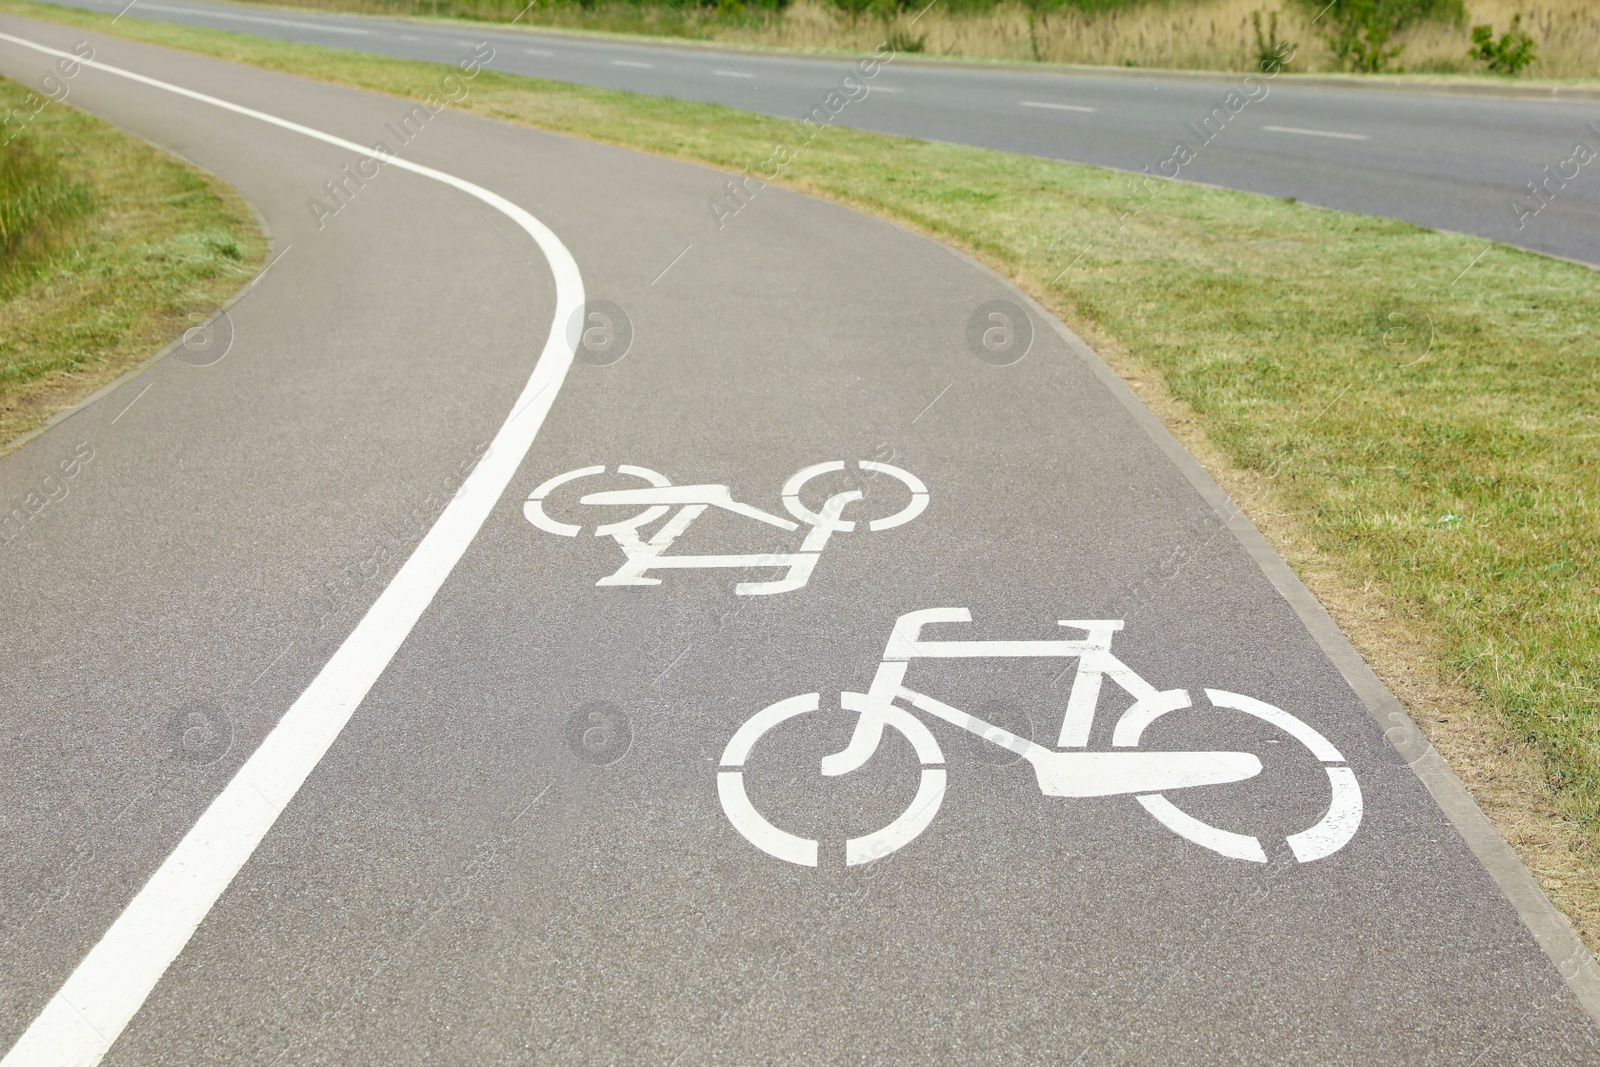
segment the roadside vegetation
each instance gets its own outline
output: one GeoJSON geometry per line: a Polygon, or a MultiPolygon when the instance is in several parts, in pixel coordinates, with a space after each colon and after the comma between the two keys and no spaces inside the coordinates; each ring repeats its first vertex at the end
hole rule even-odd
{"type": "Polygon", "coordinates": [[[934,0],[764,0],[442,0],[296,0],[296,6],[342,11],[455,18],[810,50],[869,51],[887,37],[901,51],[999,60],[1226,71],[1253,70],[1273,43],[1262,22],[1295,45],[1290,69],[1299,72],[1398,72],[1559,79],[1600,78],[1600,20],[1592,0],[1371,0],[934,0]]]}
{"type": "Polygon", "coordinates": [[[265,243],[245,204],[220,184],[138,140],[48,97],[71,89],[63,79],[37,91],[0,78],[0,253],[0,452],[47,419],[145,359],[240,288],[259,264],[265,243]]]}
{"type": "MultiPolygon", "coordinates": [[[[825,126],[811,141],[794,123],[713,106],[540,81],[484,71],[460,106],[485,115],[742,172],[787,157],[776,182],[871,211],[970,251],[1054,310],[1103,354],[1222,482],[1335,615],[1593,947],[1600,943],[1600,430],[1600,274],[1588,268],[1471,238],[1222,189],[1155,181],[1097,168],[825,126]]],[[[438,66],[170,25],[0,0],[0,8],[420,100],[438,88],[438,66]]]]}

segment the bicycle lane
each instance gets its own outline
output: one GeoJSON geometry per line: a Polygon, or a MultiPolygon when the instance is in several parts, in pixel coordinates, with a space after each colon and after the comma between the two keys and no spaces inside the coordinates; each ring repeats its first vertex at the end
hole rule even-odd
{"type": "MultiPolygon", "coordinates": [[[[475,542],[343,734],[112,1051],[109,1062],[421,1060],[1067,1062],[1582,1062],[1595,1052],[1593,1028],[1503,897],[1249,555],[1085,361],[995,278],[934,245],[842,209],[766,188],[721,232],[704,205],[725,179],[704,170],[465,120],[416,145],[417,160],[449,166],[536,212],[574,249],[590,296],[622,310],[599,322],[528,458],[475,542]],[[1266,865],[1226,858],[1170,833],[1130,797],[1045,798],[1029,765],[929,718],[949,775],[947,797],[927,830],[880,862],[843,869],[844,839],[881,827],[913,800],[919,761],[892,729],[879,755],[858,773],[824,781],[816,760],[844,747],[852,720],[829,703],[840,690],[866,690],[898,616],[925,608],[968,608],[974,621],[931,626],[926,636],[954,640],[1061,640],[1060,620],[1122,619],[1112,651],[1156,689],[1229,689],[1290,710],[1336,745],[1361,785],[1365,813],[1354,838],[1331,856],[1300,865],[1281,842],[1328,808],[1329,781],[1319,761],[1233,715],[1173,713],[1148,734],[1151,748],[1259,751],[1263,774],[1173,802],[1269,844],[1266,865]],[[549,493],[543,511],[586,529],[568,538],[529,523],[523,501],[557,474],[628,463],[784,517],[783,486],[798,469],[860,458],[904,469],[927,486],[928,508],[901,527],[834,533],[803,588],[763,597],[735,597],[734,585],[781,569],[655,571],[659,586],[595,586],[624,562],[619,544],[590,531],[639,510],[581,505],[577,482],[549,493]],[[766,856],[729,825],[716,789],[726,744],[744,722],[775,701],[818,691],[823,709],[761,739],[743,771],[753,805],[788,831],[821,840],[821,868],[766,856]],[[993,301],[1034,336],[1019,361],[982,345],[993,301]]],[[[909,686],[1052,746],[1075,678],[1067,659],[914,661],[909,686]]],[[[671,553],[795,552],[800,535],[715,508],[694,521],[671,553]]],[[[833,489],[865,489],[844,516],[883,517],[912,502],[907,486],[884,473],[833,483],[821,474],[801,492],[811,510],[833,489]]],[[[1104,749],[1127,697],[1107,682],[1090,747],[1104,749]]],[[[218,79],[226,65],[183,59],[183,72],[218,79]]],[[[281,79],[252,72],[237,84],[265,94],[281,79]]],[[[638,488],[640,477],[607,475],[590,488],[638,488]]]]}

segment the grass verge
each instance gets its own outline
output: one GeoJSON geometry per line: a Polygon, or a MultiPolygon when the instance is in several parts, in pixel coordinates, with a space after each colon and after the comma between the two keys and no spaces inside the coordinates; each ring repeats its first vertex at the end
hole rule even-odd
{"type": "MultiPolygon", "coordinates": [[[[1600,945],[1600,677],[1600,526],[1594,504],[1600,484],[1600,275],[1587,268],[1457,235],[1230,191],[1177,184],[1135,186],[1129,176],[1101,169],[829,127],[807,144],[795,124],[708,105],[542,82],[484,71],[460,106],[486,115],[743,172],[790,146],[782,184],[878,213],[972,252],[1058,313],[1112,362],[1231,492],[1302,575],[1429,734],[1593,949],[1600,945]]],[[[118,34],[420,100],[437,89],[439,67],[123,18],[118,34]]],[[[108,17],[3,0],[0,10],[109,31],[108,17]]]]}
{"type": "Polygon", "coordinates": [[[0,115],[8,116],[0,146],[0,453],[50,417],[134,366],[218,306],[252,275],[266,246],[248,207],[222,184],[133,137],[14,82],[0,79],[0,115]]]}

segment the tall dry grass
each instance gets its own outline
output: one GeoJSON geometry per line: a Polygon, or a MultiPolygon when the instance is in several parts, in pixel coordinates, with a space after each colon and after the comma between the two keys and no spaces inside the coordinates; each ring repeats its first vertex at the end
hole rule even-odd
{"type": "MultiPolygon", "coordinates": [[[[1338,69],[1304,5],[1273,0],[1177,0],[1085,15],[1072,11],[1035,14],[1019,2],[1006,2],[989,12],[943,12],[937,3],[912,26],[907,15],[896,21],[900,29],[922,39],[928,53],[1029,61],[1166,68],[1247,71],[1256,63],[1257,39],[1251,14],[1278,12],[1278,35],[1298,45],[1291,71],[1326,71],[1338,69]]],[[[1404,49],[1394,68],[1407,71],[1464,73],[1482,69],[1468,55],[1470,26],[1486,22],[1503,31],[1517,13],[1537,45],[1539,60],[1523,77],[1579,78],[1600,76],[1600,5],[1594,0],[1467,0],[1467,17],[1461,25],[1429,23],[1406,30],[1393,42],[1404,49]]],[[[864,17],[854,20],[821,0],[799,0],[782,16],[749,26],[729,26],[714,34],[721,39],[788,47],[870,49],[885,37],[883,23],[864,17]]]]}
{"type": "MultiPolygon", "coordinates": [[[[415,0],[295,0],[298,5],[359,12],[450,16],[567,28],[681,37],[802,49],[870,51],[894,28],[920,42],[927,53],[1009,60],[1160,68],[1246,71],[1254,68],[1258,50],[1251,14],[1279,14],[1278,34],[1299,46],[1291,70],[1307,72],[1336,70],[1336,63],[1312,24],[1312,12],[1294,0],[1175,0],[1141,3],[1085,15],[1072,8],[1037,14],[1017,0],[1004,0],[989,11],[935,4],[915,21],[906,13],[887,23],[872,15],[851,16],[826,0],[797,0],[781,12],[728,0],[709,6],[665,0],[599,0],[588,8],[563,0],[415,0]]],[[[1487,22],[1503,32],[1517,13],[1537,45],[1539,61],[1522,78],[1600,78],[1600,0],[1465,0],[1467,18],[1460,24],[1429,23],[1412,28],[1395,38],[1404,51],[1392,68],[1412,72],[1465,73],[1482,69],[1468,55],[1470,26],[1487,22]]]]}

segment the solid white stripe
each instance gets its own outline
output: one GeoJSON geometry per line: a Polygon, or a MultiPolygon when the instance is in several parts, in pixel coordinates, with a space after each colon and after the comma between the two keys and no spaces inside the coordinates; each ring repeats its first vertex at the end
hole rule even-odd
{"type": "MultiPolygon", "coordinates": [[[[97,1065],[347,723],[478,532],[527,453],[572,363],[575,340],[564,327],[575,322],[585,296],[576,262],[555,235],[529,213],[501,196],[452,175],[390,156],[387,165],[441,182],[500,210],[533,238],[553,270],[557,303],[550,333],[524,390],[485,454],[408,560],[340,648],[80,964],[7,1055],[0,1066],[97,1065]]],[[[227,101],[1,33],[0,39],[217,107],[376,159],[375,152],[354,142],[227,101]]]]}
{"type": "Polygon", "coordinates": [[[1021,101],[1020,106],[1035,108],[1091,113],[1097,111],[1095,107],[1057,103],[1033,101],[1021,101]]]}
{"type": "Polygon", "coordinates": [[[1368,140],[1368,136],[1364,135],[1271,125],[1265,125],[1260,128],[1267,131],[1336,139],[1355,140],[1368,140]]]}

